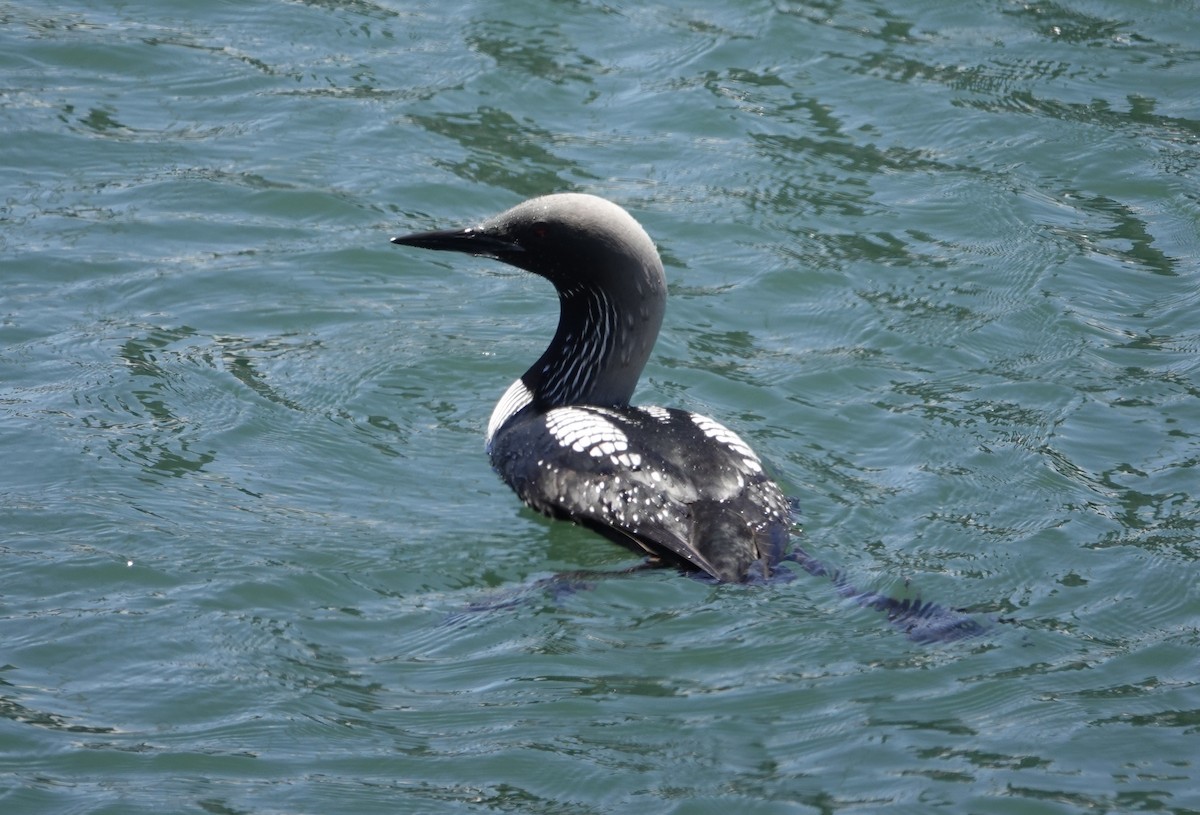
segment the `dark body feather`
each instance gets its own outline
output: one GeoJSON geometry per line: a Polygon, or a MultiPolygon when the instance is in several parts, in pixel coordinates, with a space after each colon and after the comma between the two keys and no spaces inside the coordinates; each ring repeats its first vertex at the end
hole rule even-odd
{"type": "Polygon", "coordinates": [[[737,582],[753,577],[767,577],[783,555],[790,532],[790,506],[781,491],[765,474],[757,457],[726,429],[711,420],[680,410],[573,406],[540,413],[529,409],[510,420],[495,437],[490,450],[493,466],[527,504],[549,516],[572,520],[602,533],[614,541],[684,567],[702,570],[720,580],[737,582]]]}

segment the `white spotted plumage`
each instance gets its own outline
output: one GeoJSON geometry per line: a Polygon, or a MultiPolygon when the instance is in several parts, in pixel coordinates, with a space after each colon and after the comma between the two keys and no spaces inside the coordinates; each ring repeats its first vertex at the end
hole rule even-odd
{"type": "Polygon", "coordinates": [[[665,422],[670,420],[670,411],[664,408],[657,406],[637,406],[637,410],[655,419],[660,422],[665,422]]]}
{"type": "Polygon", "coordinates": [[[641,462],[641,455],[629,451],[629,441],[625,433],[613,423],[611,418],[594,409],[579,407],[564,407],[550,410],[545,415],[547,429],[560,445],[579,453],[585,453],[594,458],[606,456],[616,465],[630,469],[639,469],[641,462]]]}
{"type": "Polygon", "coordinates": [[[741,455],[747,468],[753,472],[762,472],[761,463],[752,449],[733,432],[718,422],[706,416],[692,413],[691,418],[707,437],[725,445],[737,453],[741,455]]]}

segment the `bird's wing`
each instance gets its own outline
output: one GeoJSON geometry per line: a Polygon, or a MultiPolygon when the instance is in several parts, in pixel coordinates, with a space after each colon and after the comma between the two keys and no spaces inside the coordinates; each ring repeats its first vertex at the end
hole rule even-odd
{"type": "Polygon", "coordinates": [[[772,516],[781,507],[786,517],[786,502],[763,473],[756,457],[736,436],[717,423],[679,410],[572,406],[519,417],[498,432],[491,447],[493,466],[528,505],[550,516],[569,519],[593,528],[630,547],[675,558],[724,581],[743,580],[748,564],[765,554],[762,538],[771,523],[788,523],[772,516]]]}

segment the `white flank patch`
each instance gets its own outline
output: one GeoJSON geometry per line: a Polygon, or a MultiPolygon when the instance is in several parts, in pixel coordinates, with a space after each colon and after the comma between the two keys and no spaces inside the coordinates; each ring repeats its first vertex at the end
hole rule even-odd
{"type": "Polygon", "coordinates": [[[521,379],[517,379],[509,387],[496,405],[490,418],[485,440],[485,445],[490,448],[491,442],[494,435],[510,418],[526,406],[532,402],[533,395],[521,379]]]}

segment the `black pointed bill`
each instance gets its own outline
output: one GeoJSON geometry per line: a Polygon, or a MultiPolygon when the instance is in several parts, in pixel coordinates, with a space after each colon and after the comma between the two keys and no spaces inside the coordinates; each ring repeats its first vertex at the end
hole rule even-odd
{"type": "Polygon", "coordinates": [[[517,243],[490,235],[475,228],[431,231],[391,238],[391,242],[395,244],[442,251],[456,251],[474,255],[501,259],[506,255],[523,251],[522,247],[517,243]]]}

